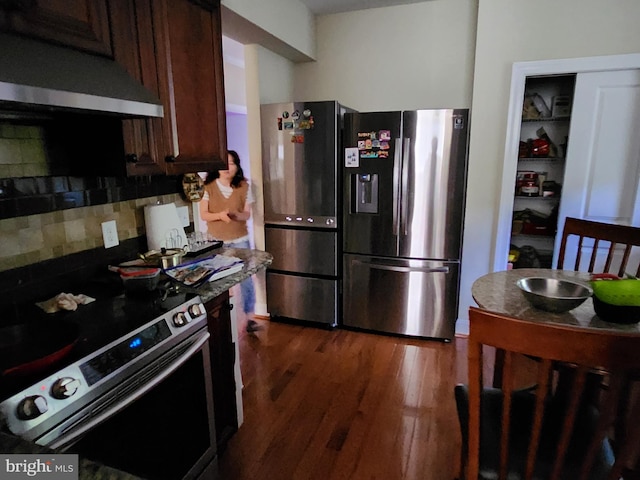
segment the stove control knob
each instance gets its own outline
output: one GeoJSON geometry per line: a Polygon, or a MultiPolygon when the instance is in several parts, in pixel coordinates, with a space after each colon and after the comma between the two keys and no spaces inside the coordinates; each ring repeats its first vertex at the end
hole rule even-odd
{"type": "Polygon", "coordinates": [[[51,396],[57,399],[66,399],[74,395],[77,391],[80,385],[79,381],[70,377],[64,377],[56,380],[51,388],[51,396]]]}
{"type": "Polygon", "coordinates": [[[183,312],[179,312],[174,315],[173,320],[173,325],[177,327],[181,327],[187,324],[190,320],[187,315],[183,312]]]}
{"type": "Polygon", "coordinates": [[[23,420],[29,420],[34,419],[46,412],[48,409],[47,401],[43,396],[35,395],[24,398],[17,406],[17,417],[23,420]]]}
{"type": "Polygon", "coordinates": [[[191,317],[195,318],[205,313],[202,304],[197,303],[199,304],[193,304],[188,307],[188,311],[191,317]]]}

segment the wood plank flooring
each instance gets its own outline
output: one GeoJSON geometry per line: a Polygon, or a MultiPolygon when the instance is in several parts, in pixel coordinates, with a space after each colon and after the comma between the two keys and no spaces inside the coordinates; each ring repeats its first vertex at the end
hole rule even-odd
{"type": "Polygon", "coordinates": [[[258,320],[260,330],[254,333],[245,333],[246,319],[240,318],[240,356],[244,385],[243,390],[245,421],[220,457],[221,478],[225,480],[272,480],[307,479],[337,480],[382,479],[453,479],[458,475],[460,437],[453,393],[455,383],[466,381],[466,339],[460,338],[449,344],[434,341],[407,339],[338,329],[329,330],[258,320]]]}

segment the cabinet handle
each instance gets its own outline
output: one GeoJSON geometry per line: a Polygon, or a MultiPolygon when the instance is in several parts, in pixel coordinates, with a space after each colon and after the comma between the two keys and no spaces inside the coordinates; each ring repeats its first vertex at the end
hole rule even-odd
{"type": "Polygon", "coordinates": [[[137,154],[126,154],[125,157],[127,163],[132,163],[134,164],[138,162],[138,158],[137,154]]]}
{"type": "Polygon", "coordinates": [[[227,303],[225,304],[229,311],[233,310],[234,309],[234,305],[229,302],[225,302],[227,303]]]}
{"type": "Polygon", "coordinates": [[[165,162],[170,163],[175,163],[176,159],[175,156],[171,155],[167,155],[165,158],[165,162]]]}

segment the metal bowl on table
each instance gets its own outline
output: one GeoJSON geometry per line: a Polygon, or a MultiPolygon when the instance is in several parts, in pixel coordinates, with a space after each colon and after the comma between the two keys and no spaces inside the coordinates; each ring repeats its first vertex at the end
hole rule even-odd
{"type": "Polygon", "coordinates": [[[589,287],[583,284],[575,282],[550,278],[536,277],[530,277],[517,280],[517,285],[520,289],[527,300],[536,308],[550,312],[559,313],[566,312],[577,307],[593,294],[593,290],[589,287]]]}

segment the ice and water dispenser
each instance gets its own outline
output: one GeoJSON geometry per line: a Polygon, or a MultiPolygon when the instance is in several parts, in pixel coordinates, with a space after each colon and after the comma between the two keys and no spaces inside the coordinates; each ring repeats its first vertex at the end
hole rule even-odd
{"type": "Polygon", "coordinates": [[[358,173],[352,175],[353,196],[352,197],[352,209],[353,213],[361,213],[378,214],[378,173],[358,173]]]}

